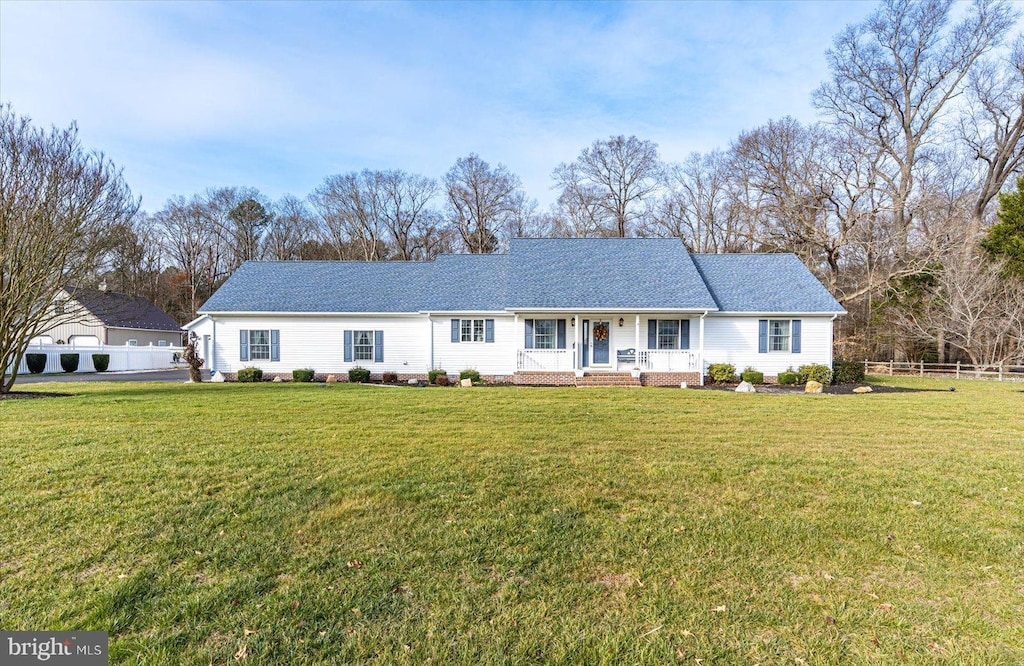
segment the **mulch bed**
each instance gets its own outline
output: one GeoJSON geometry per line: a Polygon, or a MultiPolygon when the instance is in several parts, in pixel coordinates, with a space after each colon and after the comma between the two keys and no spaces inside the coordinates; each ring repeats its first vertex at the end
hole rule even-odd
{"type": "Polygon", "coordinates": [[[47,398],[66,397],[72,395],[67,393],[15,391],[12,391],[8,393],[0,393],[0,401],[7,400],[28,399],[47,398]]]}
{"type": "MultiPolygon", "coordinates": [[[[783,394],[804,394],[804,385],[755,385],[756,392],[760,393],[783,394]]],[[[942,392],[942,389],[933,389],[913,388],[883,385],[870,385],[872,390],[868,395],[879,393],[942,392]]],[[[839,384],[823,387],[822,393],[836,395],[854,395],[853,390],[859,386],[863,386],[866,384],[839,384]]],[[[738,383],[729,383],[727,384],[709,384],[702,387],[694,386],[693,388],[709,390],[730,391],[735,392],[738,383]]]]}

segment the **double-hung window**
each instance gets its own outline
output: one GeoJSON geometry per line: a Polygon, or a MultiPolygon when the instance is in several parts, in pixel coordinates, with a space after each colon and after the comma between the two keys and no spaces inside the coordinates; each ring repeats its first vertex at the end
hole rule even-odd
{"type": "Polygon", "coordinates": [[[353,353],[355,361],[367,361],[372,362],[374,359],[374,332],[370,330],[357,331],[353,331],[353,353]]]}
{"type": "Polygon", "coordinates": [[[769,320],[769,331],[768,348],[770,352],[789,352],[791,347],[791,320],[769,320]]]}
{"type": "Polygon", "coordinates": [[[657,320],[657,349],[665,350],[666,349],[679,349],[680,324],[679,320],[657,320]]]}
{"type": "Polygon", "coordinates": [[[271,357],[270,341],[270,330],[249,330],[249,360],[269,360],[271,357]]]}
{"type": "Polygon", "coordinates": [[[461,334],[460,338],[461,342],[485,342],[485,324],[484,319],[463,319],[461,322],[461,334]]]}
{"type": "Polygon", "coordinates": [[[556,320],[552,319],[538,319],[534,321],[534,348],[539,349],[555,349],[557,345],[557,327],[556,320]]]}

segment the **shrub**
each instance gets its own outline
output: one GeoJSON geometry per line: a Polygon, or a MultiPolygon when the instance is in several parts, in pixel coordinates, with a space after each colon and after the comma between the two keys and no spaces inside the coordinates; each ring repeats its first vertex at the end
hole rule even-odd
{"type": "Polygon", "coordinates": [[[799,375],[795,371],[790,370],[778,373],[777,380],[780,385],[796,385],[799,381],[799,375]]]}
{"type": "Polygon", "coordinates": [[[382,374],[382,382],[387,383],[393,384],[398,382],[398,373],[393,371],[387,371],[382,374]]]}
{"type": "Polygon", "coordinates": [[[91,357],[95,371],[98,372],[104,372],[108,369],[110,358],[109,354],[102,354],[98,353],[96,354],[92,354],[91,357]]]}
{"type": "Polygon", "coordinates": [[[856,383],[863,382],[865,375],[864,366],[861,362],[841,360],[836,360],[833,364],[833,382],[837,384],[856,383]]]}
{"type": "Polygon", "coordinates": [[[708,374],[714,382],[719,383],[731,382],[735,380],[736,370],[734,365],[723,363],[717,363],[715,364],[710,364],[708,368],[708,374]]]}
{"type": "Polygon", "coordinates": [[[37,374],[44,372],[47,361],[47,354],[32,353],[26,354],[26,364],[30,373],[37,374]]]}
{"type": "Polygon", "coordinates": [[[476,370],[470,369],[466,369],[461,371],[459,375],[460,380],[467,379],[471,379],[473,384],[479,384],[481,380],[480,373],[476,370]]]}
{"type": "Polygon", "coordinates": [[[370,380],[370,370],[359,367],[354,367],[348,371],[349,382],[354,383],[368,383],[370,380]]]}
{"type": "Polygon", "coordinates": [[[60,365],[65,373],[71,373],[76,372],[79,366],[79,353],[60,353],[60,365]]]}
{"type": "Polygon", "coordinates": [[[438,386],[450,386],[450,381],[447,374],[440,374],[435,377],[434,383],[438,386]]]}
{"type": "Polygon", "coordinates": [[[764,373],[755,370],[751,367],[747,367],[741,374],[741,379],[752,384],[764,384],[764,373]]]}
{"type": "Polygon", "coordinates": [[[428,382],[431,384],[435,384],[438,377],[441,376],[446,376],[446,371],[442,369],[433,369],[428,372],[428,382]]]}
{"type": "Polygon", "coordinates": [[[315,374],[314,370],[310,368],[303,369],[294,369],[292,372],[293,381],[299,383],[307,383],[312,382],[315,374]]]}
{"type": "Polygon", "coordinates": [[[824,385],[831,385],[832,375],[832,371],[828,366],[819,364],[809,364],[798,367],[799,383],[805,384],[809,381],[816,381],[824,385]]]}
{"type": "Polygon", "coordinates": [[[247,367],[238,371],[237,376],[237,381],[245,383],[253,383],[262,381],[263,376],[263,372],[260,368],[252,367],[247,367]]]}

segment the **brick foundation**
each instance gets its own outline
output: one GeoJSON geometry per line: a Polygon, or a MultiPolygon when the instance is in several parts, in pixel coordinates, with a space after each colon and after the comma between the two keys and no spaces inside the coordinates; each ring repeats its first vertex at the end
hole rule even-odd
{"type": "Polygon", "coordinates": [[[520,371],[513,374],[512,383],[516,385],[531,386],[575,386],[576,382],[575,373],[571,371],[563,372],[533,371],[520,371]]]}
{"type": "Polygon", "coordinates": [[[685,381],[690,386],[699,386],[700,382],[700,374],[696,372],[642,372],[640,378],[640,382],[642,386],[658,387],[679,387],[681,383],[685,381]]]}

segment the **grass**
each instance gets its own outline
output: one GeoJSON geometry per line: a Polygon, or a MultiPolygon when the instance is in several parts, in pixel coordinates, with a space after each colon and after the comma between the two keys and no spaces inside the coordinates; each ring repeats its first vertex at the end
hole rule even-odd
{"type": "Polygon", "coordinates": [[[958,390],[861,396],[741,395],[726,392],[643,389],[427,389],[300,385],[40,384],[28,389],[72,392],[71,398],[0,401],[0,628],[105,630],[111,632],[111,664],[529,663],[881,664],[894,663],[1021,664],[1024,652],[1024,385],[879,378],[902,386],[958,390]]]}

